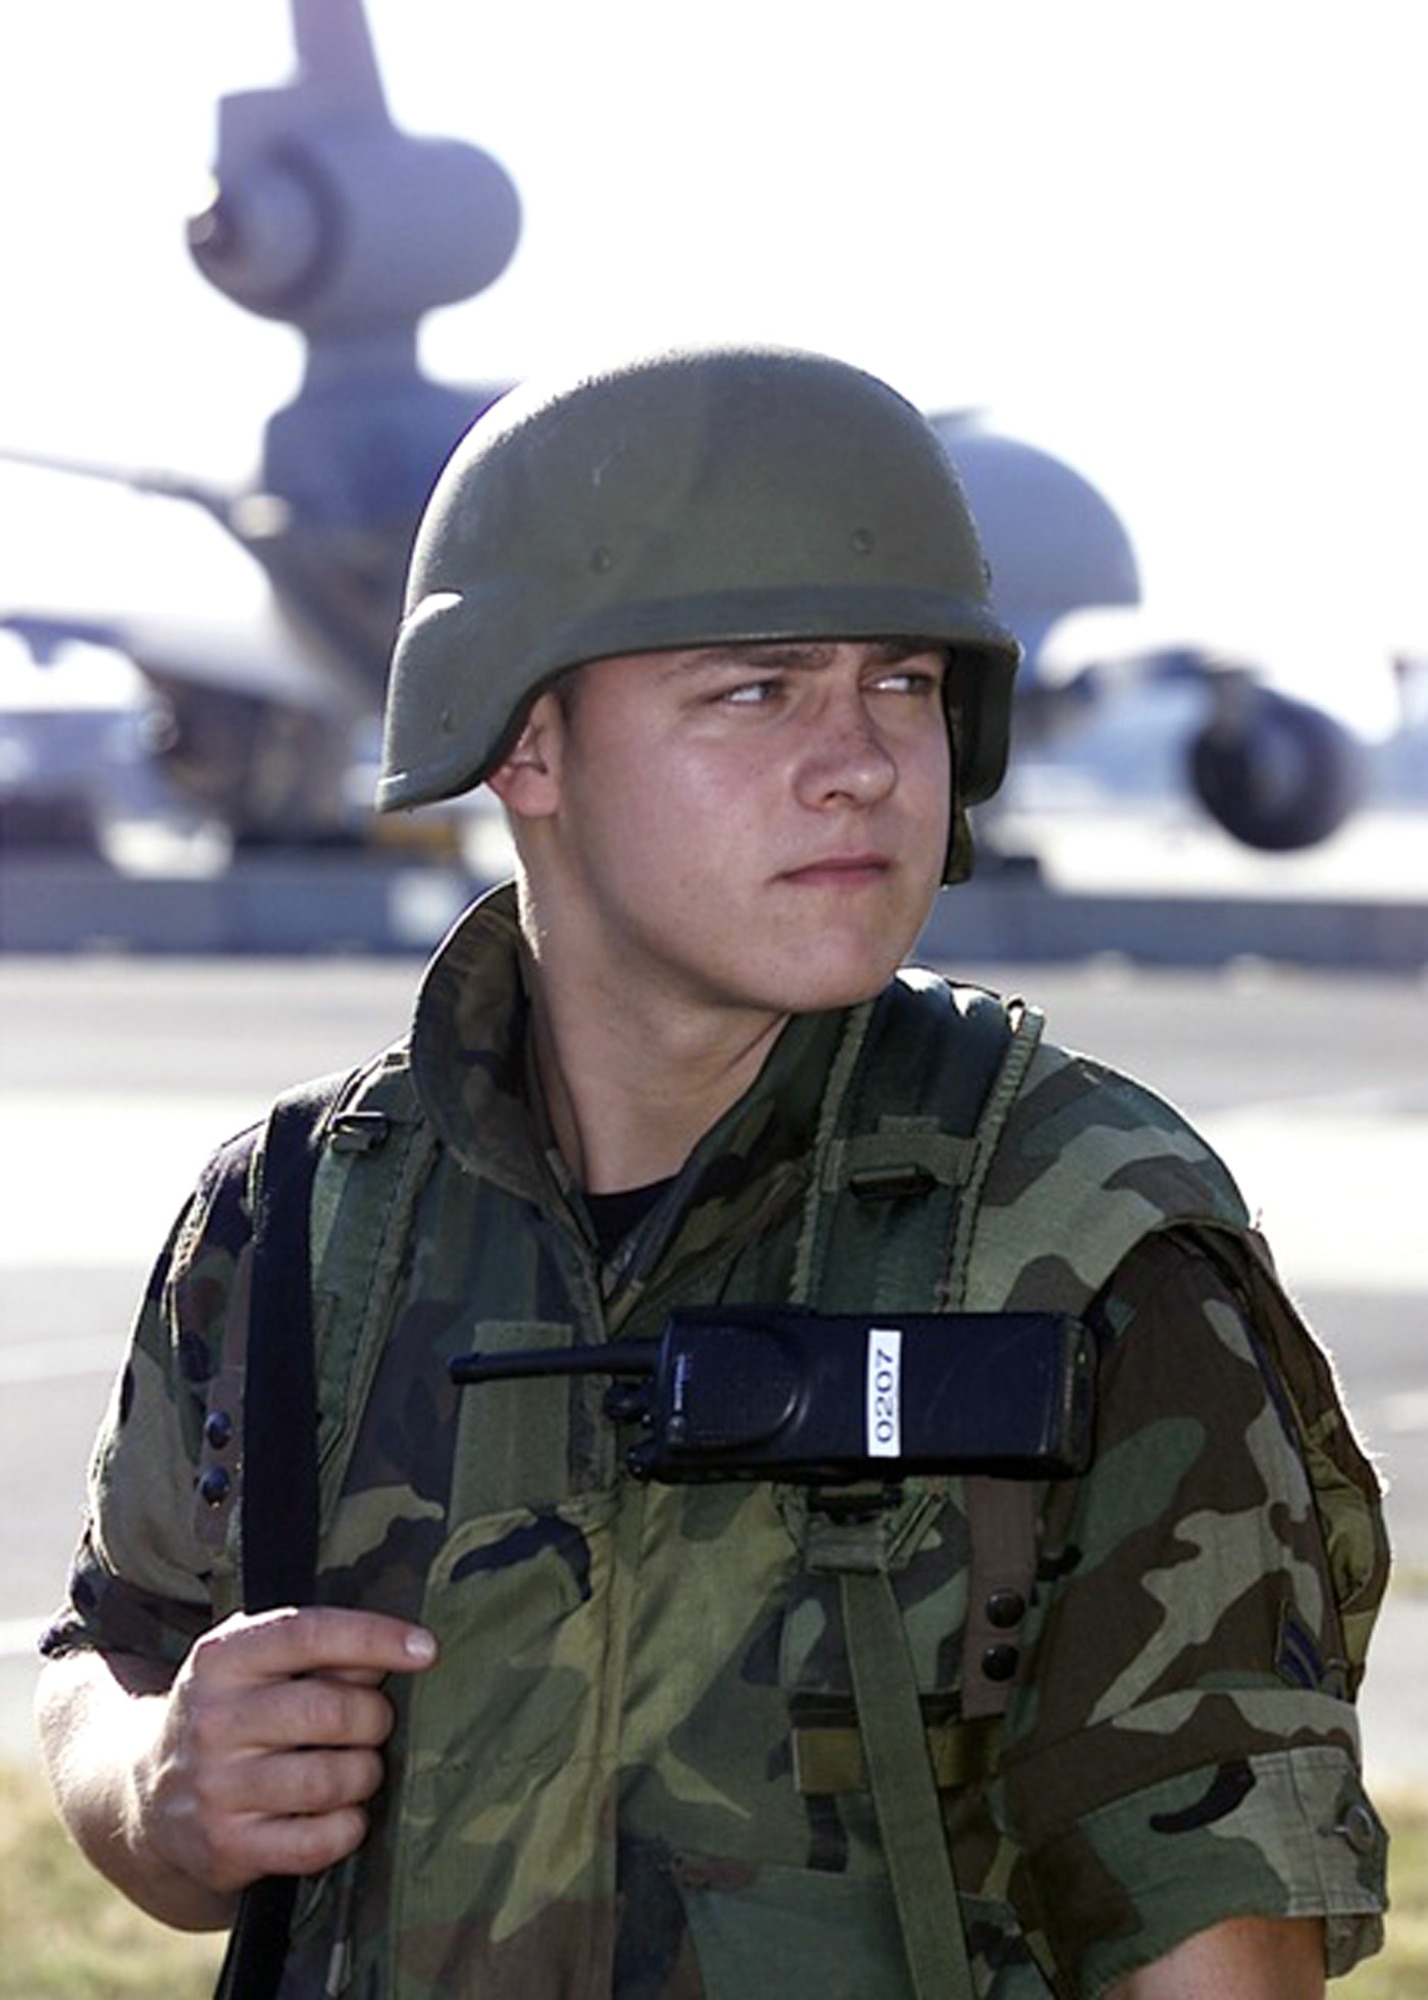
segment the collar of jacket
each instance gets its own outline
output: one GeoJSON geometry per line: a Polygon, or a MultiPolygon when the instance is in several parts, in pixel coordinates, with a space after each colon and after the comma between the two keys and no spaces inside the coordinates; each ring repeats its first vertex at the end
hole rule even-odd
{"type": "MultiPolygon", "coordinates": [[[[528,1047],[529,1004],[514,885],[504,883],[467,909],[437,951],[420,987],[411,1032],[412,1074],[423,1109],[446,1148],[466,1167],[529,1199],[548,1200],[552,1185],[566,1185],[544,1117],[528,1047]]],[[[846,1009],[794,1017],[781,1034],[755,1083],[698,1144],[680,1176],[686,1199],[725,1204],[750,1183],[788,1162],[806,1166],[816,1136],[824,1087],[850,1017],[846,1009]]]]}

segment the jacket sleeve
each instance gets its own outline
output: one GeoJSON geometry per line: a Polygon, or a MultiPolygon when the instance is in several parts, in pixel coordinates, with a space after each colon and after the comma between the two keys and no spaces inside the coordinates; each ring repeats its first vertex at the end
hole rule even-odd
{"type": "Polygon", "coordinates": [[[1235,1915],[1324,1917],[1332,1971],[1342,1971],[1379,1943],[1386,1838],[1361,1785],[1357,1723],[1325,1545],[1298,1442],[1267,1376],[1239,1291],[1196,1241],[1170,1233],[1143,1244],[1113,1281],[1100,1311],[1105,1339],[1095,1467],[1086,1478],[1052,1489],[1046,1509],[1037,1611],[1025,1691],[1010,1713],[1003,1764],[1004,1808],[1030,1872],[1030,1889],[1059,1964],[1072,1969],[1075,1991],[1090,1997],[1187,1937],[1235,1915]]]}
{"type": "Polygon", "coordinates": [[[210,1386],[219,1375],[236,1313],[242,1310],[244,1277],[251,1250],[251,1172],[259,1127],[253,1127],[218,1149],[174,1225],[147,1286],[90,1460],[84,1521],[64,1603],[40,1640],[48,1658],[81,1648],[131,1653],[176,1666],[231,1593],[234,1560],[221,1535],[214,1535],[196,1486],[210,1386]]]}

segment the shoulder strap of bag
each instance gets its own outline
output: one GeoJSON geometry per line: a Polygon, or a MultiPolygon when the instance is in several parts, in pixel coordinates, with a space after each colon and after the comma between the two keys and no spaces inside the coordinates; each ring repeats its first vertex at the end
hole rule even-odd
{"type": "MultiPolygon", "coordinates": [[[[309,1602],[314,1593],[318,1531],[317,1420],[310,1277],[310,1217],[312,1185],[328,1120],[350,1084],[346,1074],[301,1087],[279,1099],[271,1111],[264,1138],[255,1210],[243,1418],[243,1603],[250,1612],[309,1602]]],[[[267,2000],[276,1993],[283,1969],[297,1887],[296,1877],[268,1877],[244,1892],[216,1990],[220,2000],[267,2000]]]]}
{"type": "Polygon", "coordinates": [[[315,1580],[317,1544],[316,1382],[312,1324],[310,1220],[311,1194],[327,1120],[348,1086],[347,1076],[327,1078],[284,1095],[271,1110],[263,1145],[255,1224],[245,1411],[243,1530],[243,1593],[245,1609],[255,1612],[311,1601],[315,1580]]]}

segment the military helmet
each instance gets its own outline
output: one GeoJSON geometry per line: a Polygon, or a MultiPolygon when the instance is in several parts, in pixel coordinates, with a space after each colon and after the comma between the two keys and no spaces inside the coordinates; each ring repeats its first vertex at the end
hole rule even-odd
{"type": "Polygon", "coordinates": [[[530,385],[508,395],[472,427],[443,472],[418,531],[391,672],[378,805],[384,811],[446,799],[471,788],[501,764],[537,695],[572,665],[608,656],[723,642],[921,637],[949,648],[948,708],[956,747],[958,807],[990,797],[1004,776],[1016,642],[990,610],[986,564],[955,473],[936,434],[915,407],[873,375],[821,355],[784,349],[736,347],[679,351],[636,360],[553,389],[530,385]]]}

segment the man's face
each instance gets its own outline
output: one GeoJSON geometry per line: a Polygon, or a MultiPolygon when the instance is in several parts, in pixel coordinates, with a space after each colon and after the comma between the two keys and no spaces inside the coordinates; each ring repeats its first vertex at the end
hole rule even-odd
{"type": "Polygon", "coordinates": [[[582,668],[564,700],[545,697],[546,721],[556,734],[554,826],[576,885],[573,899],[612,981],[651,998],[663,987],[687,1000],[785,1013],[847,1004],[877,992],[914,942],[940,882],[950,827],[950,753],[942,702],[943,656],[899,643],[797,643],[705,647],[605,659],[582,668]]]}

